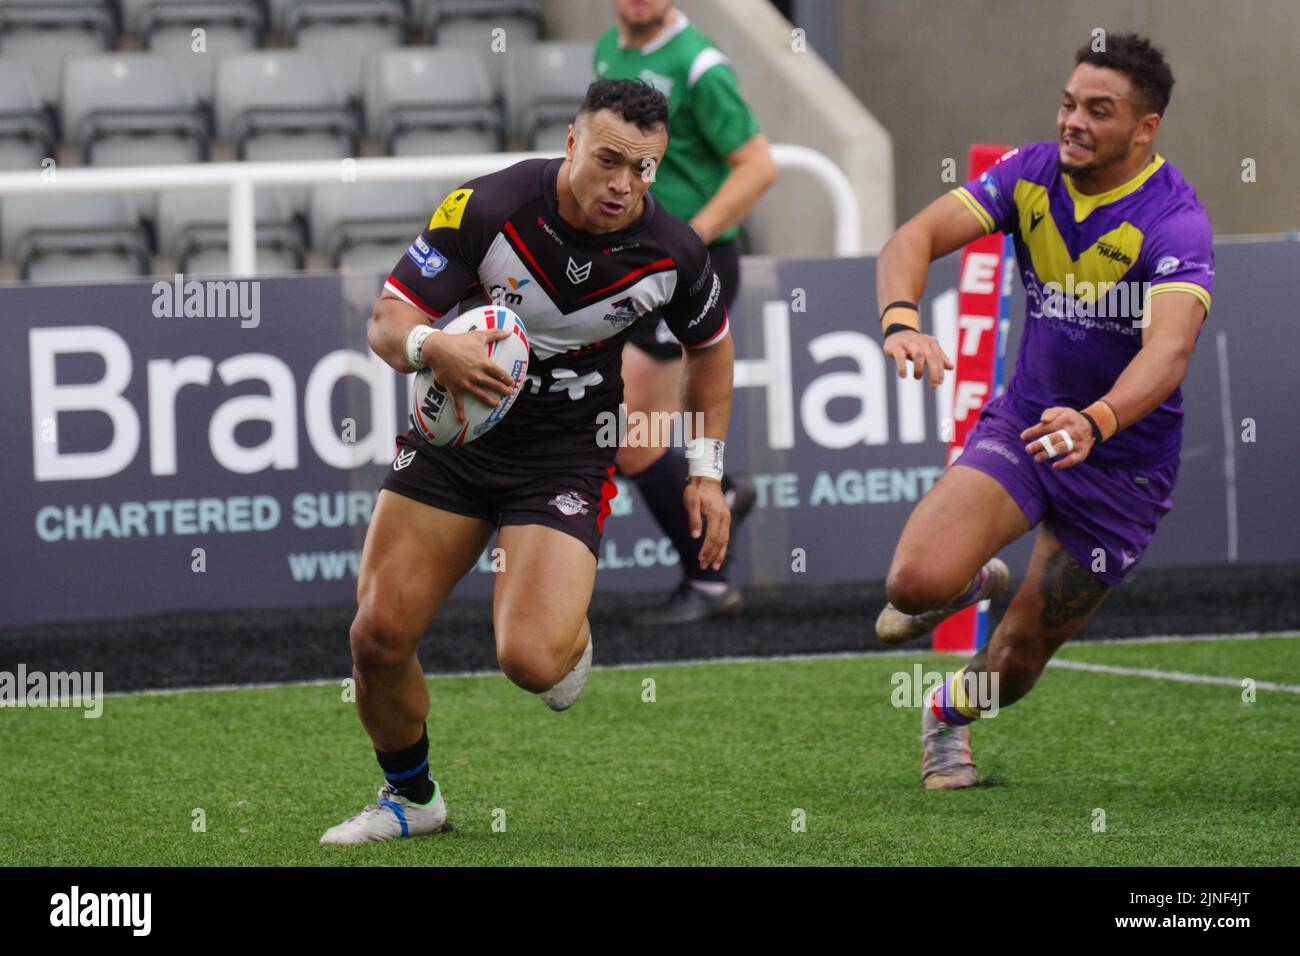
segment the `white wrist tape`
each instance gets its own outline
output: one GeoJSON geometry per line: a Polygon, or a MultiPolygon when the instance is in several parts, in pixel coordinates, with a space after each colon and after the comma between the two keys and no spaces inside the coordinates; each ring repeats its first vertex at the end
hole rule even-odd
{"type": "Polygon", "coordinates": [[[428,368],[421,358],[422,344],[436,329],[427,325],[417,325],[411,329],[405,341],[405,353],[408,360],[415,369],[422,370],[428,368]]]}
{"type": "Polygon", "coordinates": [[[687,449],[688,469],[688,477],[706,477],[721,481],[723,474],[723,459],[725,443],[721,440],[706,438],[693,439],[687,449]]]}
{"type": "Polygon", "coordinates": [[[1047,454],[1049,458],[1055,457],[1059,454],[1068,453],[1073,450],[1073,442],[1071,437],[1066,429],[1062,429],[1048,435],[1043,436],[1039,439],[1042,448],[1047,454]],[[1063,451],[1057,451],[1053,443],[1053,439],[1060,439],[1064,446],[1063,451]]]}

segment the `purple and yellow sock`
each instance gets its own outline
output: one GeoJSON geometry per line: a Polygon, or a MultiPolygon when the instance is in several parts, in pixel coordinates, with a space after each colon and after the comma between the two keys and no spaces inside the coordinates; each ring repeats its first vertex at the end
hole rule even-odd
{"type": "Polygon", "coordinates": [[[966,668],[962,668],[943,683],[931,697],[929,705],[936,718],[950,725],[959,726],[970,724],[980,716],[979,706],[969,698],[963,678],[966,673],[966,668]]]}
{"type": "Polygon", "coordinates": [[[948,604],[949,607],[962,607],[972,602],[985,584],[989,572],[986,565],[979,570],[965,589],[948,604]]]}

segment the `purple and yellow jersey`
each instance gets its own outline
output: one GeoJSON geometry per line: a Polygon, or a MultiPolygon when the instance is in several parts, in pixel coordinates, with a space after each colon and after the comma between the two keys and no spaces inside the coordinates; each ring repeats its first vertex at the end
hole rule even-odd
{"type": "MultiPolygon", "coordinates": [[[[1014,373],[1004,394],[990,403],[1029,427],[1047,407],[1084,408],[1109,391],[1142,345],[1142,310],[1147,297],[1176,291],[1195,295],[1209,312],[1214,273],[1211,226],[1208,215],[1176,168],[1158,155],[1133,180],[1099,195],[1082,196],[1057,168],[1058,145],[1050,141],[1031,144],[1012,152],[978,178],[952,191],[986,230],[1011,234],[1027,299],[1026,316],[1014,373]]],[[[1155,467],[1177,461],[1181,444],[1182,396],[1177,388],[1157,409],[1094,449],[1087,460],[1100,464],[1155,467]]]]}

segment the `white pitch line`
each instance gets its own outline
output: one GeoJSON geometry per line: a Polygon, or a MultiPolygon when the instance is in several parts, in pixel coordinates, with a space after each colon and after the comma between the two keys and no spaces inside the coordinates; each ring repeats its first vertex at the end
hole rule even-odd
{"type": "MultiPolygon", "coordinates": [[[[625,670],[713,665],[847,659],[871,659],[885,657],[913,657],[931,654],[958,656],[966,652],[937,652],[927,648],[916,648],[866,652],[840,652],[813,654],[731,656],[718,658],[633,662],[608,665],[593,665],[593,670],[625,670]]],[[[258,682],[134,690],[104,693],[103,697],[169,696],[191,693],[271,689],[333,685],[342,686],[344,677],[275,682],[258,682]]],[[[1300,637],[1296,632],[1244,632],[1239,634],[1189,635],[1162,635],[1140,638],[1092,640],[1069,646],[1118,645],[1273,639],[1300,637]]],[[[425,673],[427,679],[501,676],[498,669],[487,670],[425,673]]]]}
{"type": "MultiPolygon", "coordinates": [[[[1133,668],[1071,660],[1062,659],[1049,661],[1048,667],[1097,673],[1136,677],[1176,682],[1225,686],[1241,688],[1245,678],[1232,678],[1162,670],[1151,668],[1133,668]]],[[[1288,685],[1256,680],[1254,684],[1255,689],[1300,694],[1300,685],[1288,685]]]]}

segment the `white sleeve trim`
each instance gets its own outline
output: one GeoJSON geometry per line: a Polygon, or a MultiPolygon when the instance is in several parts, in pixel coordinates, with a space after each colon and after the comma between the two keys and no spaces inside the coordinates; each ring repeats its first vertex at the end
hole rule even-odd
{"type": "Polygon", "coordinates": [[[715,345],[723,339],[729,334],[729,317],[724,318],[724,324],[715,334],[705,341],[688,345],[685,347],[695,350],[701,350],[709,348],[715,345]]]}
{"type": "Polygon", "coordinates": [[[692,62],[688,76],[688,88],[694,86],[707,71],[720,64],[729,64],[729,60],[720,50],[714,47],[710,47],[701,51],[692,62]]]}

